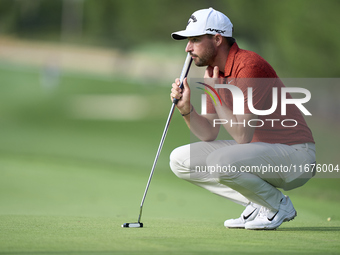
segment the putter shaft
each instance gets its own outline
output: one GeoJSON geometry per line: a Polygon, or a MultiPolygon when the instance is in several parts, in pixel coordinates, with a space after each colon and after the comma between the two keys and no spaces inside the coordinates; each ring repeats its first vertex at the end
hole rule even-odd
{"type": "MultiPolygon", "coordinates": [[[[146,195],[148,191],[153,174],[161,151],[164,143],[173,114],[176,105],[178,101],[177,99],[174,99],[167,119],[160,143],[155,157],[149,177],[141,202],[139,215],[138,219],[138,223],[140,223],[142,215],[142,211],[146,195]]],[[[191,59],[190,53],[188,53],[181,73],[180,80],[180,87],[183,88],[183,80],[187,77],[192,61],[192,57],[191,59]]]]}

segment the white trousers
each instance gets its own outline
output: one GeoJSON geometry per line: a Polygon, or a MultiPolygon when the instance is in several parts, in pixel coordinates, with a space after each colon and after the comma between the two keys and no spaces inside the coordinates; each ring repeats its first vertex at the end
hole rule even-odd
{"type": "Polygon", "coordinates": [[[313,175],[311,171],[304,171],[305,167],[315,162],[315,145],[312,143],[293,145],[258,143],[238,144],[234,141],[219,140],[221,141],[203,142],[199,142],[186,145],[177,148],[170,154],[170,166],[173,172],[179,177],[239,204],[247,205],[250,201],[271,209],[278,210],[280,201],[282,197],[282,193],[278,188],[289,190],[299,187],[306,183],[313,175]]]}

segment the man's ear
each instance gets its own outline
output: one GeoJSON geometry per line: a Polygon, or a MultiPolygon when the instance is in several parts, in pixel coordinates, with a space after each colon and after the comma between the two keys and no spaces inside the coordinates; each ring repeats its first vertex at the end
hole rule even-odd
{"type": "Polygon", "coordinates": [[[216,34],[214,37],[215,42],[216,46],[220,46],[221,45],[223,41],[223,37],[219,34],[216,34]]]}

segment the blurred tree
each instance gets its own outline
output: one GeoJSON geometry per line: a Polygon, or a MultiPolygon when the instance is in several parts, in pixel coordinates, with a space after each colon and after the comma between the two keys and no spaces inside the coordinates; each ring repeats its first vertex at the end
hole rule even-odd
{"type": "Polygon", "coordinates": [[[59,41],[120,48],[126,50],[151,42],[174,43],[170,38],[171,32],[184,29],[190,14],[199,9],[212,7],[226,14],[233,22],[235,30],[234,34],[240,45],[248,49],[256,51],[266,59],[279,71],[279,75],[286,77],[338,77],[340,73],[338,66],[340,61],[340,39],[338,14],[340,10],[340,0],[334,0],[204,0],[99,0],[0,0],[0,33],[25,38],[59,41]],[[66,31],[67,36],[61,36],[62,31],[66,31]]]}
{"type": "Polygon", "coordinates": [[[62,41],[69,39],[67,38],[72,38],[76,37],[77,38],[82,37],[83,23],[83,10],[84,0],[63,0],[62,4],[61,23],[61,37],[62,41]]]}
{"type": "Polygon", "coordinates": [[[15,35],[19,37],[32,38],[41,38],[43,39],[51,37],[54,39],[60,35],[60,24],[61,20],[60,16],[61,10],[61,1],[31,0],[32,1],[20,0],[0,0],[0,33],[15,35]]]}

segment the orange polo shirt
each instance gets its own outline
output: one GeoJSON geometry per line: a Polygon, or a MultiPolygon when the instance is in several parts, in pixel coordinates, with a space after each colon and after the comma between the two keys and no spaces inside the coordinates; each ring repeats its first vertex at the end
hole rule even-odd
{"type": "MultiPolygon", "coordinates": [[[[234,43],[229,52],[226,63],[224,73],[221,73],[221,78],[225,78],[225,82],[238,87],[243,92],[244,98],[244,113],[251,113],[248,107],[248,102],[247,91],[248,87],[252,87],[252,104],[256,110],[266,110],[271,108],[273,101],[272,89],[276,87],[278,91],[277,102],[277,109],[271,114],[257,117],[260,121],[252,121],[248,124],[256,126],[253,138],[251,142],[280,143],[290,145],[312,142],[315,143],[311,131],[308,127],[300,110],[293,104],[287,104],[286,111],[286,115],[281,115],[281,88],[285,87],[270,64],[260,56],[253,52],[241,49],[234,43]]],[[[233,110],[233,98],[229,89],[216,89],[221,99],[229,108],[233,110]]],[[[207,98],[207,113],[216,113],[213,102],[209,96],[207,98]]],[[[287,94],[287,98],[292,98],[290,94],[287,94]]]]}

